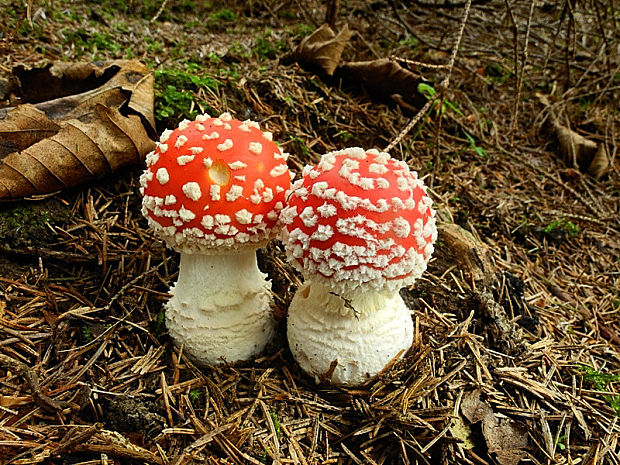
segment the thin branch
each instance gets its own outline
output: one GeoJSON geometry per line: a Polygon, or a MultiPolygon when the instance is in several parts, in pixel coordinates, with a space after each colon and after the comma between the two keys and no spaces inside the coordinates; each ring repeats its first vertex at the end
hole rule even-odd
{"type": "Polygon", "coordinates": [[[152,23],[153,23],[157,20],[164,10],[168,2],[168,0],[163,0],[163,1],[159,9],[149,22],[152,23]]]}
{"type": "MultiPolygon", "coordinates": [[[[448,71],[446,76],[440,84],[439,86],[442,91],[448,87],[458,51],[463,35],[471,7],[472,0],[467,0],[463,17],[455,44],[454,44],[448,65],[448,71]]],[[[400,132],[396,138],[391,141],[389,145],[384,149],[387,153],[398,144],[399,144],[406,135],[420,120],[430,108],[436,100],[430,99],[414,117],[410,121],[404,129],[400,132]]]]}
{"type": "Polygon", "coordinates": [[[16,374],[22,376],[26,381],[29,387],[31,393],[38,405],[48,411],[58,412],[69,406],[64,402],[59,402],[42,393],[37,376],[33,369],[29,367],[25,364],[6,355],[0,353],[0,367],[12,371],[16,374]]]}
{"type": "Polygon", "coordinates": [[[335,28],[337,18],[339,13],[340,5],[340,0],[330,0],[327,6],[325,22],[329,25],[330,28],[335,28]]]}
{"type": "MultiPolygon", "coordinates": [[[[535,0],[531,0],[529,13],[521,59],[520,68],[516,76],[517,80],[517,86],[513,114],[510,131],[510,144],[512,145],[514,138],[514,134],[517,122],[520,101],[522,90],[524,73],[528,58],[528,49],[531,27],[535,3],[535,0]]],[[[517,66],[518,60],[519,62],[517,55],[515,55],[515,66],[517,66]]],[[[517,39],[515,33],[515,43],[517,39]]],[[[515,44],[515,48],[519,47],[515,44]]]]}

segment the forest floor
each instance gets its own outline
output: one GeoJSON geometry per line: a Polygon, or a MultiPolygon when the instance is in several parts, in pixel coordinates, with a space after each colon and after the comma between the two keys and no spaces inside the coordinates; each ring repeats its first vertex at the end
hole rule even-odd
{"type": "MultiPolygon", "coordinates": [[[[343,0],[332,18],[336,32],[346,25],[354,32],[344,49],[342,63],[392,58],[420,77],[425,88],[397,89],[398,78],[371,67],[367,89],[300,67],[289,54],[326,19],[326,5],[314,0],[193,1],[169,0],[75,2],[66,0],[20,2],[0,0],[0,78],[10,75],[17,64],[33,69],[57,61],[140,59],[153,71],[157,133],[201,112],[257,119],[291,155],[289,165],[296,173],[328,151],[351,146],[385,148],[396,140],[390,152],[424,177],[436,209],[440,232],[435,254],[421,280],[401,293],[412,311],[416,329],[414,345],[406,357],[377,378],[356,389],[320,385],[300,371],[282,338],[287,307],[301,279],[288,263],[277,240],[259,253],[259,264],[270,276],[281,334],[266,354],[250,362],[197,369],[173,345],[163,323],[163,305],[177,273],[178,256],[147,230],[138,191],[141,166],[135,164],[100,179],[50,195],[0,205],[0,464],[191,464],[516,464],[620,464],[620,177],[617,154],[620,137],[620,9],[616,0],[552,2],[485,1],[471,6],[453,67],[448,66],[467,7],[453,2],[343,0]],[[565,160],[558,137],[560,126],[594,142],[604,160],[565,160]],[[395,139],[431,94],[439,97],[406,136],[395,139]]],[[[0,107],[26,102],[21,96],[1,94],[0,107]]]]}

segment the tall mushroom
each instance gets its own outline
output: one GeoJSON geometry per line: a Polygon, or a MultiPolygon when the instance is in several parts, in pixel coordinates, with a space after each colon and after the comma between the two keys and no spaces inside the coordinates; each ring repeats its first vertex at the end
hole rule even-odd
{"type": "Polygon", "coordinates": [[[437,234],[431,200],[427,195],[423,184],[404,162],[392,159],[388,153],[358,148],[349,148],[324,155],[317,166],[305,166],[302,178],[293,184],[290,199],[281,214],[283,225],[283,240],[289,260],[304,274],[306,282],[296,293],[289,309],[287,328],[290,349],[304,371],[320,379],[330,372],[333,384],[357,385],[374,376],[399,354],[404,354],[412,345],[413,325],[410,313],[398,292],[400,288],[411,284],[422,275],[432,253],[437,234]]]}
{"type": "Polygon", "coordinates": [[[185,120],[173,131],[164,131],[155,150],[146,157],[147,167],[140,179],[143,198],[143,213],[154,233],[181,254],[178,282],[170,289],[172,296],[166,305],[166,323],[170,334],[177,344],[183,344],[188,355],[199,364],[212,364],[224,361],[231,362],[248,359],[261,351],[273,335],[274,327],[270,306],[270,284],[257,266],[255,251],[269,241],[276,233],[275,227],[285,199],[285,192],[290,188],[291,176],[286,163],[286,156],[272,140],[271,133],[261,131],[257,122],[235,120],[227,112],[217,118],[201,115],[192,122],[185,120]]]}

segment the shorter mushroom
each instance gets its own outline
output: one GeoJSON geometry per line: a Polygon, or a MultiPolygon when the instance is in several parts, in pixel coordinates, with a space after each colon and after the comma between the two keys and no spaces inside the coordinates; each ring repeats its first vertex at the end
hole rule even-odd
{"type": "Polygon", "coordinates": [[[155,234],[164,240],[168,246],[181,253],[178,281],[170,290],[172,296],[166,305],[166,323],[171,336],[193,360],[201,364],[246,360],[261,352],[274,333],[274,322],[270,306],[270,284],[257,266],[255,251],[275,236],[279,213],[283,207],[286,191],[290,188],[291,176],[286,163],[286,156],[272,140],[271,133],[261,131],[258,124],[252,121],[241,122],[224,113],[218,119],[203,115],[192,122],[184,121],[173,131],[165,131],[154,151],[147,155],[147,168],[141,177],[143,212],[155,234]]]}
{"type": "Polygon", "coordinates": [[[293,298],[288,315],[287,330],[290,349],[303,370],[318,379],[331,375],[332,384],[359,385],[380,372],[392,359],[407,352],[413,341],[413,324],[410,313],[398,292],[401,287],[411,285],[424,271],[432,253],[437,234],[431,200],[426,193],[424,185],[404,162],[392,159],[388,153],[358,148],[350,148],[325,154],[316,166],[305,166],[302,177],[293,184],[288,202],[281,214],[283,240],[289,260],[303,274],[306,281],[293,298]]]}

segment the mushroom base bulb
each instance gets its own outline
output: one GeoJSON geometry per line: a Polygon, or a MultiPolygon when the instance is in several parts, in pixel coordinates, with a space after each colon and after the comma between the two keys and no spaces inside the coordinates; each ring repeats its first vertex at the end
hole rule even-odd
{"type": "Polygon", "coordinates": [[[290,305],[287,323],[287,331],[290,350],[302,369],[318,381],[325,378],[336,359],[337,363],[330,378],[325,380],[333,384],[353,386],[362,384],[379,373],[399,354],[404,355],[413,343],[413,322],[409,311],[399,294],[385,294],[377,292],[369,292],[350,300],[331,293],[329,288],[317,283],[308,282],[299,289],[290,305]]]}
{"type": "Polygon", "coordinates": [[[184,352],[198,365],[209,365],[250,359],[261,352],[274,335],[275,326],[270,305],[270,283],[265,279],[267,275],[257,270],[255,250],[232,255],[198,255],[182,254],[178,281],[170,290],[172,297],[166,305],[166,323],[169,333],[177,345],[184,347],[184,352]]]}

